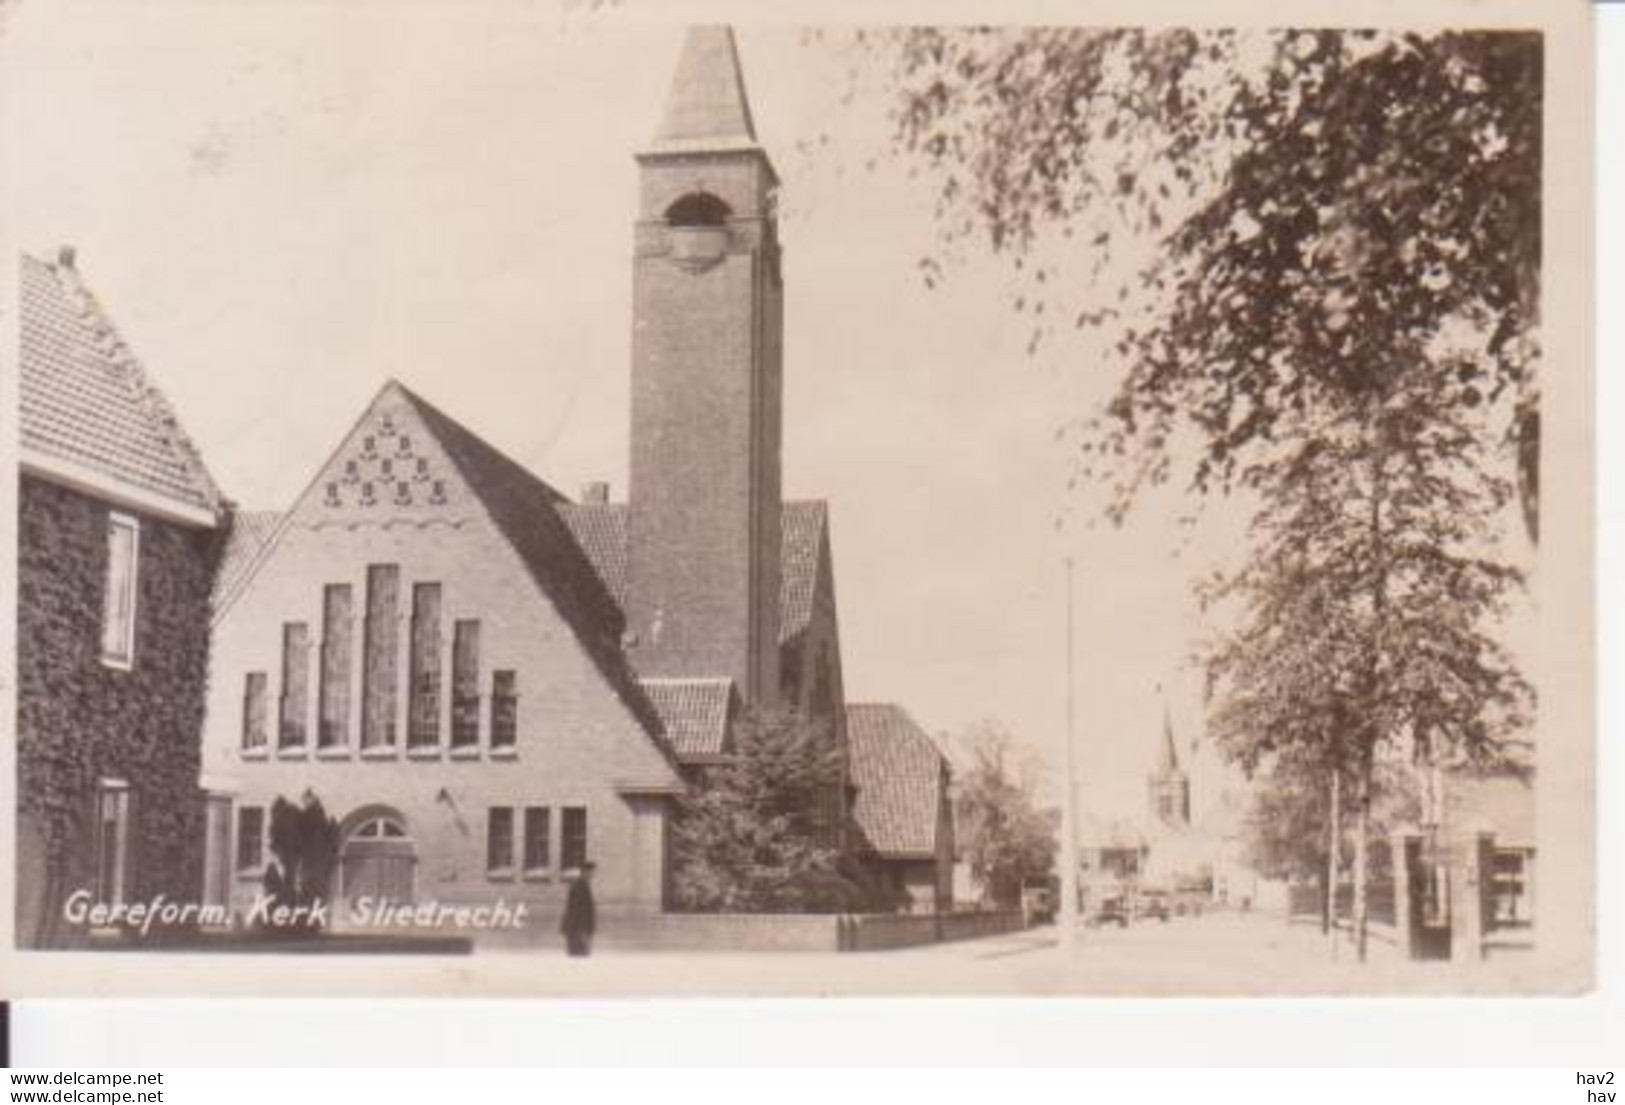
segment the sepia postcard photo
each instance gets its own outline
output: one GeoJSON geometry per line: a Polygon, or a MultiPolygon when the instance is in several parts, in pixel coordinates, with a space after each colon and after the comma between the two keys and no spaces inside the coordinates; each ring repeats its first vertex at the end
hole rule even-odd
{"type": "Polygon", "coordinates": [[[0,3],[4,490],[0,528],[0,994],[764,994],[1253,995],[1583,993],[1593,973],[1590,13],[1583,2],[1064,5],[238,4],[0,3]]]}

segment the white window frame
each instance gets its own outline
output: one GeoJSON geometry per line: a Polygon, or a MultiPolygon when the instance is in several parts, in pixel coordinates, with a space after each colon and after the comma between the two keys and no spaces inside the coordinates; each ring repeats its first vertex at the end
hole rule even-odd
{"type": "Polygon", "coordinates": [[[132,787],[125,779],[99,779],[96,795],[95,837],[94,842],[95,855],[96,897],[99,903],[111,906],[122,906],[127,900],[131,846],[131,819],[132,787]],[[105,850],[104,826],[111,819],[114,829],[111,857],[105,850]],[[104,899],[101,893],[104,872],[108,873],[109,894],[104,899]]]}
{"type": "Polygon", "coordinates": [[[520,808],[517,830],[519,854],[516,858],[525,878],[533,880],[546,880],[551,878],[555,867],[556,843],[554,835],[554,824],[553,807],[549,805],[528,805],[520,808]],[[528,861],[529,834],[528,829],[529,816],[532,811],[539,811],[546,826],[547,850],[546,863],[533,866],[528,861]]]}
{"type": "Polygon", "coordinates": [[[100,659],[103,665],[116,670],[129,671],[134,667],[135,632],[138,615],[141,527],[138,517],[112,510],[108,515],[107,536],[109,558],[104,580],[104,601],[102,615],[100,659]],[[125,583],[125,599],[128,615],[123,627],[120,641],[110,641],[115,603],[113,566],[113,551],[116,531],[123,529],[131,534],[131,548],[129,569],[125,583]]]}
{"type": "Polygon", "coordinates": [[[522,842],[515,840],[522,831],[520,824],[522,818],[518,811],[523,807],[509,806],[487,806],[487,819],[485,839],[485,863],[487,879],[497,881],[511,881],[514,877],[517,865],[522,861],[522,856],[516,854],[516,846],[522,846],[522,842]],[[498,811],[505,811],[509,821],[507,836],[509,864],[492,866],[491,845],[496,838],[492,830],[492,824],[498,811]]]}
{"type": "Polygon", "coordinates": [[[269,837],[270,807],[259,803],[249,802],[245,803],[234,803],[231,815],[231,831],[230,835],[231,865],[233,876],[239,880],[262,880],[269,863],[269,837]],[[254,866],[240,865],[243,813],[250,809],[259,811],[260,817],[258,858],[260,862],[254,866]]]}

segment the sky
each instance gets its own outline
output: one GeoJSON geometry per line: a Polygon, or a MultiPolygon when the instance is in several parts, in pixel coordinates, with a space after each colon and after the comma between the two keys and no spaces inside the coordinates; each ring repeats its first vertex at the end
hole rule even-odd
{"type": "MultiPolygon", "coordinates": [[[[12,23],[11,164],[20,246],[43,255],[72,242],[81,272],[166,394],[228,495],[249,510],[288,507],[385,379],[397,377],[567,494],[602,478],[624,497],[627,460],[633,152],[652,137],[681,38],[680,25],[540,14],[534,7],[196,6],[24,5],[12,23]]],[[[1102,400],[1112,385],[1089,334],[1052,342],[1031,357],[1003,263],[971,253],[930,289],[916,266],[935,244],[931,186],[891,151],[883,83],[851,72],[851,55],[796,28],[747,25],[737,33],[758,134],[783,177],[781,220],[786,288],[784,473],[786,495],[829,501],[848,699],[899,701],[935,734],[995,718],[1047,761],[1052,799],[1065,747],[1067,689],[1066,558],[1075,568],[1076,777],[1085,810],[1106,817],[1139,815],[1167,709],[1185,752],[1200,732],[1200,705],[1182,661],[1193,646],[1188,565],[1171,498],[1150,500],[1122,531],[1084,525],[1090,506],[1065,490],[1071,459],[1055,431],[1102,400]]]]}

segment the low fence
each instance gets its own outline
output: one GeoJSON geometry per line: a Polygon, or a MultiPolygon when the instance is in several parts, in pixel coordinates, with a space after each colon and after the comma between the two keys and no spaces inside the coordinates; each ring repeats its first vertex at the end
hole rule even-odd
{"type": "Polygon", "coordinates": [[[598,945],[606,949],[662,951],[762,951],[795,952],[870,951],[903,948],[982,937],[1021,930],[1024,920],[1019,910],[939,914],[659,914],[605,918],[597,938],[598,945]]]}
{"type": "Polygon", "coordinates": [[[1025,920],[1019,910],[938,914],[891,914],[847,915],[842,918],[842,951],[869,951],[918,946],[935,943],[971,939],[1022,930],[1025,920]]]}
{"type": "Polygon", "coordinates": [[[604,949],[712,951],[836,951],[840,949],[842,916],[832,914],[812,915],[790,914],[686,914],[668,913],[604,918],[596,942],[604,949]]]}

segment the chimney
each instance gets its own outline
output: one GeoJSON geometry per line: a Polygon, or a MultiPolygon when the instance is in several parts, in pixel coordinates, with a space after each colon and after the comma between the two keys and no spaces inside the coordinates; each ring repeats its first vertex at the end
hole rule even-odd
{"type": "Polygon", "coordinates": [[[587,505],[607,505],[609,501],[609,483],[602,481],[590,481],[583,485],[580,494],[580,503],[587,505]]]}
{"type": "Polygon", "coordinates": [[[75,269],[76,252],[74,246],[67,244],[62,244],[58,250],[58,265],[64,268],[71,269],[75,269]]]}

